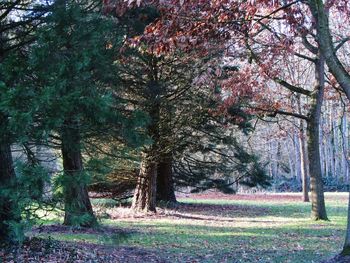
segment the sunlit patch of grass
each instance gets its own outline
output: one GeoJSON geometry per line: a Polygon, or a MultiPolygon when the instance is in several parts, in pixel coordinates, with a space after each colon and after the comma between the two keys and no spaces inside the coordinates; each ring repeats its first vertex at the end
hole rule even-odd
{"type": "MultiPolygon", "coordinates": [[[[321,221],[315,222],[310,219],[310,204],[301,202],[274,201],[244,200],[211,200],[181,199],[187,210],[178,210],[170,211],[168,216],[156,218],[151,217],[139,218],[124,218],[115,220],[107,219],[102,220],[102,225],[119,229],[121,233],[96,233],[92,234],[78,233],[41,233],[40,236],[45,237],[50,236],[55,239],[73,242],[82,242],[115,246],[130,246],[154,249],[161,255],[173,262],[186,262],[192,259],[202,262],[218,262],[222,261],[231,262],[318,262],[337,253],[341,248],[345,232],[347,208],[346,200],[342,194],[326,194],[327,211],[330,221],[321,221]],[[195,209],[191,210],[191,205],[196,205],[195,209]]],[[[95,205],[99,204],[94,200],[95,205]]]]}

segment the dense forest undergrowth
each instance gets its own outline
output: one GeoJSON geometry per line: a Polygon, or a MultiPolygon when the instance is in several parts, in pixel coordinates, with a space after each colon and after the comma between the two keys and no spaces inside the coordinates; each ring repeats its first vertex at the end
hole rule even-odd
{"type": "Polygon", "coordinates": [[[93,199],[92,203],[100,218],[100,225],[95,229],[65,227],[61,225],[61,216],[54,212],[43,218],[40,225],[36,225],[27,235],[31,238],[20,249],[4,250],[0,252],[4,262],[65,262],[267,262],[320,262],[332,257],[335,251],[340,251],[346,225],[347,195],[343,193],[326,193],[326,202],[330,221],[316,222],[309,219],[310,204],[301,202],[300,194],[257,194],[227,195],[215,193],[185,195],[178,197],[179,203],[170,207],[164,206],[157,207],[157,214],[134,214],[127,205],[116,205],[115,201],[108,199],[93,199]]]}

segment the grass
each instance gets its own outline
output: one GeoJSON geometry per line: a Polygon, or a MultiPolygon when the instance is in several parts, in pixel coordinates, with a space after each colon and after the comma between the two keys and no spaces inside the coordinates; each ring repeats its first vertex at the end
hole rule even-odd
{"type": "Polygon", "coordinates": [[[340,251],[345,233],[347,208],[346,194],[326,194],[327,211],[330,221],[323,221],[315,222],[310,219],[310,204],[296,201],[284,200],[276,195],[276,200],[262,200],[258,198],[250,200],[205,199],[187,198],[179,200],[186,205],[182,205],[176,210],[162,210],[160,216],[139,218],[125,217],[113,220],[109,219],[102,220],[102,225],[118,230],[117,232],[87,233],[42,233],[38,235],[63,241],[82,242],[114,246],[135,247],[157,252],[161,258],[167,259],[171,262],[288,262],[317,262],[330,257],[340,251]]]}

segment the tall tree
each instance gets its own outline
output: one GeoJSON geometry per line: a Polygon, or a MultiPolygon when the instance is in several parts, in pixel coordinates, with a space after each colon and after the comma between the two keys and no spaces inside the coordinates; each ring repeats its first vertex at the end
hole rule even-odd
{"type": "Polygon", "coordinates": [[[115,21],[102,15],[100,10],[94,6],[93,2],[87,3],[65,0],[56,2],[51,13],[47,18],[47,24],[43,26],[38,34],[38,39],[32,50],[31,62],[31,69],[35,77],[34,88],[36,94],[33,101],[39,108],[41,118],[38,121],[38,129],[42,129],[59,142],[63,161],[63,175],[60,182],[62,183],[65,209],[64,224],[69,225],[92,226],[97,223],[93,213],[87,190],[88,177],[83,165],[83,155],[82,151],[85,139],[97,136],[101,136],[108,131],[122,133],[126,126],[127,119],[118,110],[119,101],[113,97],[112,87],[116,85],[115,76],[116,72],[113,63],[116,54],[122,40],[122,34],[119,34],[115,21]]]}
{"type": "Polygon", "coordinates": [[[16,180],[12,156],[11,145],[18,140],[18,135],[9,127],[9,112],[3,103],[5,95],[12,87],[13,83],[7,81],[6,70],[3,65],[9,56],[33,42],[34,38],[33,34],[35,30],[40,23],[41,19],[47,10],[47,7],[33,4],[31,1],[19,0],[14,1],[10,0],[5,0],[0,3],[0,83],[1,89],[0,102],[1,106],[0,111],[1,128],[0,141],[0,216],[0,241],[11,241],[16,240],[15,230],[13,226],[19,223],[21,219],[21,212],[17,205],[17,200],[11,199],[11,191],[16,188],[11,187],[16,185],[16,180]]]}
{"type": "MultiPolygon", "coordinates": [[[[348,41],[348,38],[346,37],[340,42],[340,46],[335,47],[334,44],[329,24],[329,8],[336,3],[330,1],[329,5],[326,6],[322,0],[309,0],[308,4],[316,24],[317,32],[317,41],[319,45],[328,67],[331,72],[336,79],[338,83],[341,87],[346,95],[346,96],[350,101],[350,74],[345,68],[340,60],[337,55],[337,51],[341,45],[348,41]]],[[[340,253],[343,255],[350,255],[350,193],[349,195],[348,220],[345,240],[342,252],[340,253]]],[[[348,12],[349,10],[346,1],[340,1],[344,8],[343,11],[348,12]]]]}

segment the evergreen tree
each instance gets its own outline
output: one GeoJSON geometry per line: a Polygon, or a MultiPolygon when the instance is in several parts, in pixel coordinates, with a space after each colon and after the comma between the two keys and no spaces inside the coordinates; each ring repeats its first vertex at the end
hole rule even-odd
{"type": "MultiPolygon", "coordinates": [[[[236,134],[228,133],[228,126],[236,127],[245,131],[249,131],[249,115],[242,110],[243,104],[231,105],[228,111],[229,117],[222,114],[215,114],[222,102],[212,86],[207,83],[196,84],[194,79],[199,78],[207,64],[205,60],[189,58],[179,54],[174,54],[167,56],[158,56],[145,51],[140,51],[130,48],[125,58],[119,62],[121,82],[125,87],[125,98],[129,98],[134,108],[138,108],[148,113],[150,120],[149,127],[144,131],[151,138],[151,143],[145,146],[141,157],[141,166],[132,206],[135,211],[155,211],[156,200],[168,202],[176,202],[174,190],[174,180],[180,186],[189,185],[201,190],[215,188],[225,191],[232,191],[232,181],[253,186],[260,185],[264,186],[268,185],[268,179],[258,158],[244,149],[235,138],[236,134]],[[199,153],[212,159],[207,162],[193,156],[199,153]],[[172,171],[175,170],[175,179],[172,171]],[[192,70],[194,65],[197,70],[192,70]]],[[[242,103],[249,100],[242,98],[242,103]]]]}
{"type": "MultiPolygon", "coordinates": [[[[23,141],[24,129],[30,118],[30,112],[13,116],[13,112],[9,107],[9,97],[13,97],[17,90],[16,80],[11,77],[16,74],[20,76],[22,67],[20,65],[24,60],[18,59],[16,64],[12,63],[15,58],[24,57],[19,55],[28,45],[34,41],[34,32],[41,22],[47,10],[47,6],[32,3],[32,1],[19,1],[5,0],[0,2],[0,87],[1,91],[0,96],[0,197],[0,243],[16,241],[21,235],[20,231],[21,215],[23,207],[19,203],[19,192],[26,194],[25,189],[19,190],[19,186],[15,171],[15,166],[13,162],[11,146],[14,142],[23,141]],[[21,9],[21,12],[16,11],[21,9]]],[[[21,97],[17,97],[15,102],[20,103],[21,97]]]]}
{"type": "Polygon", "coordinates": [[[60,146],[63,162],[64,171],[58,182],[63,188],[63,195],[65,207],[64,225],[93,226],[96,222],[88,195],[87,186],[89,179],[88,175],[83,166],[83,152],[84,142],[90,138],[101,137],[109,133],[118,133],[124,135],[129,131],[129,138],[135,137],[130,130],[134,123],[118,109],[123,109],[122,103],[114,93],[118,84],[115,77],[117,73],[113,63],[121,43],[123,35],[114,19],[103,16],[99,10],[91,9],[89,3],[83,3],[73,1],[57,1],[50,15],[47,19],[47,24],[41,28],[37,41],[32,49],[31,60],[31,70],[35,76],[34,88],[36,92],[33,103],[38,106],[41,118],[38,122],[37,128],[48,133],[48,138],[55,140],[60,146]]]}

